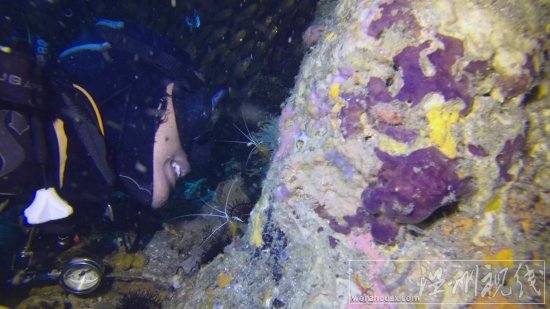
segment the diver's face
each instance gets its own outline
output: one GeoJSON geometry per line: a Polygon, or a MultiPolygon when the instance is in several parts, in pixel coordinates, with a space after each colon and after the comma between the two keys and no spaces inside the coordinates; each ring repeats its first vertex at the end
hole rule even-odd
{"type": "Polygon", "coordinates": [[[186,154],[182,148],[178,132],[173,103],[172,96],[174,86],[172,82],[166,87],[167,99],[167,105],[164,120],[160,125],[155,134],[155,138],[153,160],[153,190],[152,207],[157,208],[162,206],[168,199],[170,194],[176,183],[177,179],[186,175],[190,170],[190,166],[186,154]]]}

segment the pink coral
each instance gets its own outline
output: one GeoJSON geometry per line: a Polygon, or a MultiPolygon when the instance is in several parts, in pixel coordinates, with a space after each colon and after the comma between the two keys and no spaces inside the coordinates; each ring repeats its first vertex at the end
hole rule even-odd
{"type": "MultiPolygon", "coordinates": [[[[381,271],[384,261],[383,255],[375,248],[377,247],[373,245],[374,241],[370,233],[365,233],[357,235],[350,234],[349,239],[354,248],[366,254],[365,260],[368,260],[368,263],[374,264],[369,269],[367,276],[372,279],[372,287],[374,291],[374,295],[382,296],[387,295],[386,288],[385,284],[380,280],[381,275],[381,271]]],[[[394,306],[383,306],[377,305],[380,307],[392,308],[394,306]]]]}
{"type": "Polygon", "coordinates": [[[321,96],[319,95],[319,91],[315,85],[314,85],[311,90],[310,95],[310,103],[314,108],[315,113],[318,117],[322,117],[328,115],[330,112],[332,107],[331,106],[327,101],[327,97],[325,96],[321,96]]]}
{"type": "Polygon", "coordinates": [[[297,114],[296,110],[292,104],[287,104],[283,109],[279,121],[279,130],[280,134],[279,147],[276,153],[275,152],[274,160],[280,160],[284,155],[288,154],[294,145],[296,136],[298,136],[299,125],[299,121],[289,121],[290,125],[287,127],[287,122],[293,118],[297,114]]]}
{"type": "Polygon", "coordinates": [[[292,194],[287,188],[284,183],[281,183],[277,188],[275,193],[275,197],[276,201],[281,202],[289,198],[292,194]]]}
{"type": "Polygon", "coordinates": [[[398,125],[402,124],[403,120],[403,116],[400,110],[394,106],[389,104],[377,104],[371,108],[371,112],[374,117],[380,120],[385,123],[392,125],[398,125]]]}

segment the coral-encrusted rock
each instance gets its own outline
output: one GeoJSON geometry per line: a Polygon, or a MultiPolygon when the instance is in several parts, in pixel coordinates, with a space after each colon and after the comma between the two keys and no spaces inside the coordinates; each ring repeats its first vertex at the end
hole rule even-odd
{"type": "MultiPolygon", "coordinates": [[[[421,295],[420,303],[473,304],[479,295],[448,287],[473,270],[491,264],[491,273],[503,270],[494,260],[531,259],[545,249],[548,216],[543,214],[548,208],[550,187],[549,162],[550,118],[548,61],[545,57],[550,49],[546,25],[550,24],[550,7],[541,0],[525,1],[483,0],[341,0],[318,2],[336,6],[322,11],[334,15],[319,23],[326,26],[316,44],[308,50],[291,96],[285,103],[279,125],[281,143],[263,185],[262,196],[252,212],[245,241],[236,242],[211,264],[201,269],[195,279],[171,301],[179,306],[198,307],[213,304],[225,307],[275,307],[283,303],[289,308],[345,308],[372,295],[386,299],[395,296],[421,295]],[[442,282],[440,290],[427,290],[438,267],[424,267],[427,260],[440,261],[442,282]],[[211,288],[221,272],[230,272],[234,279],[223,289],[211,288]],[[513,191],[524,191],[518,200],[513,191]],[[285,241],[273,241],[283,233],[285,241]]],[[[484,299],[499,303],[543,302],[545,296],[525,289],[521,300],[517,293],[501,299],[484,299]]],[[[542,275],[536,288],[544,289],[542,275]]]]}

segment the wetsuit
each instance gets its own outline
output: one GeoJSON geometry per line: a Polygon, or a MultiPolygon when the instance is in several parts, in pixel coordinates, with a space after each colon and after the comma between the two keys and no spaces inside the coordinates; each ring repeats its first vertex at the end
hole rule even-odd
{"type": "MultiPolygon", "coordinates": [[[[0,52],[0,73],[2,77],[0,83],[0,114],[2,118],[0,129],[0,167],[0,194],[5,197],[25,196],[37,189],[43,187],[66,188],[67,199],[75,198],[74,203],[79,201],[76,184],[88,182],[93,186],[98,185],[95,191],[102,192],[113,183],[113,174],[106,159],[106,150],[103,140],[98,131],[97,124],[88,110],[85,96],[64,80],[45,79],[28,45],[20,42],[0,52]],[[89,155],[88,148],[95,152],[95,158],[89,155]],[[91,165],[99,168],[88,169],[91,165]],[[82,139],[83,134],[87,136],[86,140],[82,139]],[[66,153],[68,158],[62,158],[66,153]],[[65,179],[69,185],[65,186],[65,179]],[[92,165],[90,160],[95,161],[92,165]]],[[[94,195],[96,203],[105,198],[107,194],[94,195]]]]}

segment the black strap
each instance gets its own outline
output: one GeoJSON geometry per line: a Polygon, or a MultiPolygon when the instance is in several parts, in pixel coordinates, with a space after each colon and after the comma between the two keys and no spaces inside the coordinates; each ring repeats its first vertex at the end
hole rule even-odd
{"type": "Polygon", "coordinates": [[[181,50],[177,56],[165,50],[160,38],[155,39],[153,34],[148,35],[152,39],[146,40],[145,29],[139,29],[126,23],[123,27],[112,27],[99,22],[96,26],[102,37],[110,43],[112,47],[138,56],[142,60],[154,66],[172,79],[179,80],[184,84],[188,91],[195,91],[201,88],[205,84],[191,64],[191,59],[189,55],[181,50]]]}
{"type": "Polygon", "coordinates": [[[49,157],[48,152],[48,148],[45,133],[45,127],[43,122],[41,118],[35,114],[31,114],[30,119],[31,131],[33,143],[33,153],[35,161],[40,167],[43,179],[43,184],[46,188],[50,186],[47,175],[46,166],[48,162],[49,157]]]}

